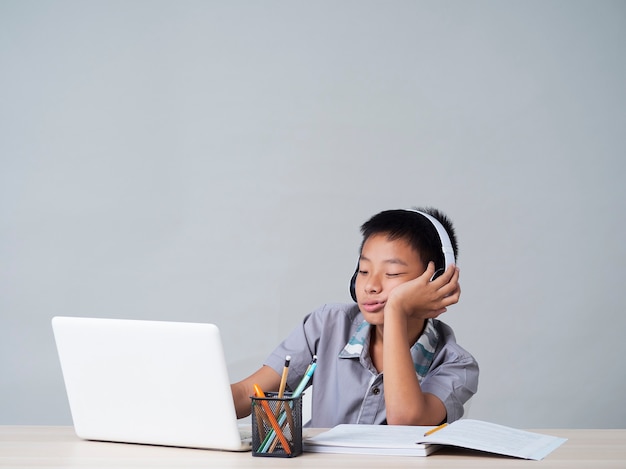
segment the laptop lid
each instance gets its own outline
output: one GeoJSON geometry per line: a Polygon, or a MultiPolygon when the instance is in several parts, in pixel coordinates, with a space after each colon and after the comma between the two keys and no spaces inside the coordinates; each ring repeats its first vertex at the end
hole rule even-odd
{"type": "Polygon", "coordinates": [[[56,317],[51,320],[76,435],[84,439],[239,451],[250,449],[250,441],[242,442],[238,426],[219,329],[212,324],[116,319],[56,317]]]}

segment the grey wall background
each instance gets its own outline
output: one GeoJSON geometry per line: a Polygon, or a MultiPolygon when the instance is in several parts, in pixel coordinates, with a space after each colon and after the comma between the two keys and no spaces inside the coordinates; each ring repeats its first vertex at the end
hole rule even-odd
{"type": "Polygon", "coordinates": [[[480,389],[472,404],[471,417],[519,427],[624,427],[626,385],[623,296],[624,276],[626,97],[626,5],[623,1],[263,2],[161,1],[0,1],[0,424],[70,424],[70,416],[50,325],[53,315],[67,315],[214,322],[222,328],[232,381],[249,374],[307,312],[327,301],[349,301],[348,282],[356,261],[360,224],[379,210],[420,205],[439,206],[455,220],[459,236],[463,299],[442,318],[454,327],[459,341],[477,357],[482,369],[480,389]]]}

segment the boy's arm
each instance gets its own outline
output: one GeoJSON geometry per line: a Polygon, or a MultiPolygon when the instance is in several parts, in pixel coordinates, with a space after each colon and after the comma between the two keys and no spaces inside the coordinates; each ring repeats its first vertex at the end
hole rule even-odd
{"type": "Polygon", "coordinates": [[[395,288],[385,307],[385,313],[383,339],[383,362],[387,423],[391,425],[437,425],[446,420],[446,409],[442,401],[433,394],[423,393],[418,381],[410,351],[415,337],[411,337],[411,325],[420,324],[423,328],[423,320],[437,316],[445,311],[446,307],[457,302],[460,295],[458,280],[459,273],[457,267],[451,267],[440,277],[430,283],[431,269],[430,264],[424,275],[395,288]]]}
{"type": "Polygon", "coordinates": [[[418,381],[410,351],[407,323],[407,318],[395,312],[390,315],[389,311],[385,311],[385,320],[383,346],[383,362],[385,397],[387,424],[392,425],[438,425],[446,419],[446,409],[442,401],[433,394],[423,393],[418,381]]]}
{"type": "Polygon", "coordinates": [[[254,390],[253,385],[256,384],[265,392],[275,392],[279,389],[281,377],[274,369],[265,365],[248,377],[238,382],[231,385],[231,390],[238,420],[251,414],[251,401],[250,397],[254,395],[254,390]]]}

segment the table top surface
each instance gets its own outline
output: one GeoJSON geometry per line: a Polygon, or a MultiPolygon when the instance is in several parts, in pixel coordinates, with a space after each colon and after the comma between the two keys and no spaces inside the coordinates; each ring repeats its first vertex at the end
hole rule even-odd
{"type": "MultiPolygon", "coordinates": [[[[544,429],[532,431],[569,439],[565,443],[541,461],[530,461],[454,448],[445,448],[427,457],[306,453],[294,458],[253,457],[250,452],[241,453],[144,445],[85,441],[76,436],[71,426],[0,426],[0,467],[39,468],[193,468],[197,467],[242,468],[278,467],[303,468],[340,467],[379,468],[383,466],[387,469],[421,466],[437,468],[496,468],[520,467],[563,468],[626,468],[626,429],[544,429]]],[[[308,429],[305,434],[321,431],[308,429]]]]}

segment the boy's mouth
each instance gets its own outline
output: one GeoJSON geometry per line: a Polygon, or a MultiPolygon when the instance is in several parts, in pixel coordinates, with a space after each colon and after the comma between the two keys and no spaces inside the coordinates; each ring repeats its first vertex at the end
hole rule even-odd
{"type": "Polygon", "coordinates": [[[362,307],[365,311],[370,312],[377,312],[383,309],[385,305],[385,301],[367,301],[363,303],[362,302],[362,307]]]}

